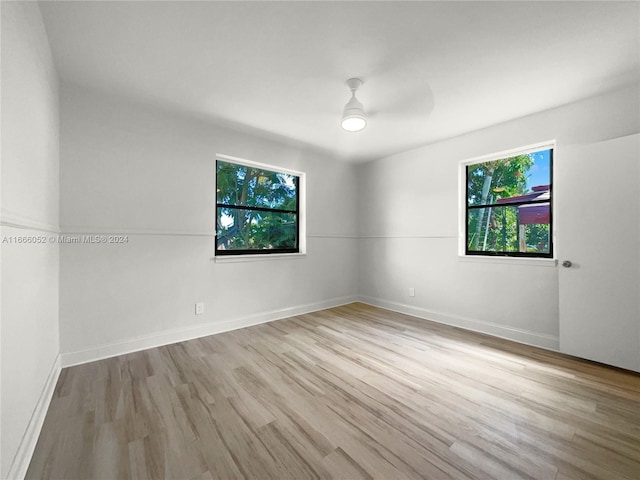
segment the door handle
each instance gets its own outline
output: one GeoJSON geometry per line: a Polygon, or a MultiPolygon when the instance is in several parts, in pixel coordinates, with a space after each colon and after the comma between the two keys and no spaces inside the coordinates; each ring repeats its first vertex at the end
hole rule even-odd
{"type": "Polygon", "coordinates": [[[562,266],[566,268],[570,268],[572,266],[572,262],[568,260],[566,260],[562,262],[562,266]]]}

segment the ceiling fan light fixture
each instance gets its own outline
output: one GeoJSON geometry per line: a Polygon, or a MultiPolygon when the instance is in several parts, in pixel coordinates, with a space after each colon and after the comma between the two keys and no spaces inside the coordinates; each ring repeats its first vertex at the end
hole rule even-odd
{"type": "Polygon", "coordinates": [[[352,78],[347,81],[347,85],[350,89],[352,95],[350,100],[345,106],[342,118],[341,125],[344,130],[351,132],[356,132],[365,128],[367,124],[366,117],[364,112],[362,103],[358,101],[355,95],[356,91],[363,82],[357,78],[352,78]]]}
{"type": "Polygon", "coordinates": [[[344,130],[351,132],[356,132],[361,130],[365,128],[367,124],[366,117],[362,114],[351,114],[347,115],[344,115],[342,119],[341,125],[344,130]]]}

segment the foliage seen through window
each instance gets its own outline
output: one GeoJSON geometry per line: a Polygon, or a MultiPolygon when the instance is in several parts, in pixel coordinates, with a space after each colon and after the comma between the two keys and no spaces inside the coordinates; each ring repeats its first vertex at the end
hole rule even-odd
{"type": "Polygon", "coordinates": [[[291,174],[268,170],[259,167],[239,164],[218,160],[216,165],[217,175],[217,204],[216,255],[224,255],[278,253],[294,253],[299,251],[299,177],[291,174]]]}
{"type": "Polygon", "coordinates": [[[466,206],[466,253],[473,255],[487,255],[541,257],[553,257],[552,234],[552,165],[553,149],[546,149],[533,152],[495,160],[467,165],[466,170],[467,185],[466,206]]]}

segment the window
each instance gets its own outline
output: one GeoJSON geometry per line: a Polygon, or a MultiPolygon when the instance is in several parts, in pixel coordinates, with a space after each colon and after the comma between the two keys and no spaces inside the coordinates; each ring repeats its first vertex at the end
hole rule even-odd
{"type": "Polygon", "coordinates": [[[240,255],[300,252],[300,175],[293,172],[273,170],[269,166],[247,162],[241,163],[218,159],[216,163],[216,184],[217,190],[216,211],[216,255],[240,255]]]}
{"type": "Polygon", "coordinates": [[[547,146],[500,158],[466,164],[466,219],[465,254],[470,255],[482,255],[549,258],[553,257],[552,189],[553,155],[553,147],[547,146]]]}

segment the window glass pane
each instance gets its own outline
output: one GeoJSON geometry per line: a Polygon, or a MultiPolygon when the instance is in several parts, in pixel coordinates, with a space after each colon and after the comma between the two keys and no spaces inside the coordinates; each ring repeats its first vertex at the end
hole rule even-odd
{"type": "Polygon", "coordinates": [[[295,211],[297,207],[297,177],[291,174],[276,172],[249,166],[217,161],[217,203],[222,204],[240,206],[247,206],[295,211]]]}
{"type": "Polygon", "coordinates": [[[470,252],[512,252],[550,254],[550,206],[548,202],[528,205],[512,206],[497,206],[469,209],[468,214],[467,236],[468,242],[467,246],[470,252]]]}
{"type": "Polygon", "coordinates": [[[546,192],[548,197],[549,187],[551,183],[551,150],[543,150],[535,152],[471,165],[467,165],[467,201],[469,206],[480,205],[488,205],[498,203],[510,203],[514,201],[531,201],[543,199],[538,197],[546,192]]]}
{"type": "Polygon", "coordinates": [[[217,207],[217,250],[272,250],[297,249],[297,214],[289,213],[274,211],[267,212],[227,207],[217,207]]]}

